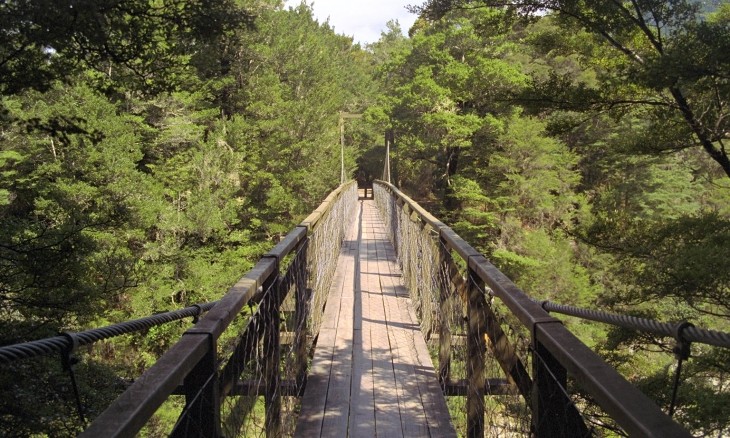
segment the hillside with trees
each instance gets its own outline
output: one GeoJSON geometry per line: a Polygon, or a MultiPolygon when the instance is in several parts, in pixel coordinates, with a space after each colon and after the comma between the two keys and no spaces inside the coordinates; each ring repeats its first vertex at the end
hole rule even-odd
{"type": "MultiPolygon", "coordinates": [[[[723,263],[730,257],[730,161],[726,149],[730,128],[730,7],[727,3],[641,0],[617,2],[431,0],[416,8],[420,18],[409,31],[391,21],[378,42],[363,47],[314,19],[308,4],[286,9],[280,0],[162,1],[121,0],[113,2],[7,2],[0,5],[3,43],[0,48],[0,342],[5,345],[98,326],[216,299],[340,183],[340,113],[363,113],[363,119],[347,120],[345,158],[348,175],[377,175],[383,165],[383,132],[393,132],[393,183],[445,221],[534,298],[672,321],[688,320],[701,327],[730,332],[730,274],[723,263]]],[[[16,363],[0,372],[0,407],[0,436],[75,436],[81,427],[57,358],[16,363]],[[23,381],[43,382],[26,391],[23,381]]],[[[185,324],[171,324],[132,338],[123,337],[94,347],[76,368],[89,417],[97,414],[178,338],[185,324]]],[[[676,418],[698,436],[720,436],[730,432],[730,350],[694,345],[683,375],[676,418]]],[[[671,345],[648,336],[568,320],[567,325],[663,407],[668,403],[675,364],[671,345]]]]}
{"type": "MultiPolygon", "coordinates": [[[[410,30],[410,38],[394,61],[378,69],[389,92],[372,111],[373,119],[394,130],[400,141],[398,184],[419,196],[533,297],[670,321],[689,320],[700,326],[728,330],[730,287],[723,262],[730,254],[727,154],[729,80],[730,26],[727,3],[717,8],[690,2],[609,2],[594,5],[559,1],[533,2],[433,1],[417,9],[422,17],[410,30]],[[431,186],[419,185],[417,175],[429,175],[431,186]]],[[[669,345],[650,337],[574,323],[571,328],[662,404],[669,401],[675,362],[669,345]]],[[[676,416],[700,436],[727,432],[727,350],[695,347],[690,368],[679,390],[685,407],[676,416]]]]}

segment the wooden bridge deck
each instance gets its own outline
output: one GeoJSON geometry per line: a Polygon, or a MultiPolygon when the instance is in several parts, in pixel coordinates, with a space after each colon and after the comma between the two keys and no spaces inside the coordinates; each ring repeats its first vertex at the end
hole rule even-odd
{"type": "Polygon", "coordinates": [[[373,200],[361,201],[358,217],[346,238],[338,262],[337,275],[330,291],[295,434],[299,437],[375,437],[449,437],[455,434],[429,353],[395,260],[395,253],[373,200]]]}

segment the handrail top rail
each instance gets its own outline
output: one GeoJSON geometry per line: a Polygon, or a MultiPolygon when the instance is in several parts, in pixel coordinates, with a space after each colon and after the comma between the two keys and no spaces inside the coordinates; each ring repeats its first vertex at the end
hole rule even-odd
{"type": "Polygon", "coordinates": [[[311,233],[324,215],[331,209],[334,204],[334,202],[340,195],[343,192],[351,186],[357,183],[355,180],[351,180],[342,184],[329,194],[321,204],[297,226],[302,227],[306,227],[308,232],[311,233]]]}

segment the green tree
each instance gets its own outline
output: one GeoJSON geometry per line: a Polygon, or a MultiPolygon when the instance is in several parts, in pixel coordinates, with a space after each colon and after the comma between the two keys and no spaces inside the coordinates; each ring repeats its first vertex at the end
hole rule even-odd
{"type": "Polygon", "coordinates": [[[176,86],[193,52],[212,39],[251,20],[251,15],[234,0],[219,1],[199,0],[173,1],[156,1],[126,0],[97,2],[62,0],[4,1],[0,6],[0,26],[3,30],[0,48],[0,90],[3,94],[14,93],[27,89],[45,90],[52,86],[55,80],[64,80],[74,73],[86,69],[98,73],[98,79],[106,82],[133,81],[146,91],[168,89],[176,86]]]}
{"type": "MultiPolygon", "coordinates": [[[[441,202],[440,214],[464,237],[488,255],[528,292],[569,302],[585,301],[597,293],[574,248],[572,238],[562,230],[572,228],[578,214],[583,214],[583,198],[574,193],[581,176],[576,172],[578,157],[561,142],[547,135],[546,124],[510,104],[510,98],[521,93],[530,84],[526,59],[518,51],[525,29],[501,11],[482,10],[452,11],[432,23],[424,21],[411,28],[411,47],[404,44],[380,65],[380,78],[389,78],[385,86],[392,90],[379,107],[369,111],[374,118],[395,128],[404,187],[423,199],[435,198],[441,202]],[[430,175],[430,181],[424,181],[423,175],[430,175]]],[[[383,44],[397,40],[384,33],[383,44]]]]}
{"type": "Polygon", "coordinates": [[[1,249],[2,305],[9,317],[4,320],[4,335],[13,337],[10,327],[16,324],[30,323],[32,327],[42,327],[50,321],[49,329],[79,322],[71,318],[87,319],[103,310],[103,304],[136,283],[135,266],[144,237],[141,231],[155,219],[146,203],[144,193],[152,182],[135,167],[140,156],[139,139],[143,129],[139,120],[127,115],[118,115],[116,107],[87,87],[81,85],[70,88],[56,88],[43,95],[32,92],[22,99],[5,99],[11,117],[20,121],[4,133],[2,141],[2,195],[0,219],[2,223],[1,249]],[[76,127],[70,131],[64,121],[76,127]]]}
{"type": "MultiPolygon", "coordinates": [[[[280,2],[175,2],[49,3],[44,15],[43,2],[0,4],[0,19],[7,30],[7,52],[0,51],[4,76],[0,146],[0,307],[7,316],[0,326],[4,343],[40,338],[64,330],[79,330],[218,298],[270,247],[339,183],[339,111],[361,112],[375,91],[368,70],[371,55],[314,19],[308,5],[284,11],[280,2]],[[50,21],[73,25],[44,29],[50,21]],[[255,14],[257,27],[247,25],[255,14]]],[[[118,338],[91,351],[77,370],[86,412],[93,417],[121,387],[114,374],[132,379],[140,374],[178,338],[185,324],[172,324],[148,331],[143,338],[118,338]]],[[[65,384],[47,385],[42,392],[26,391],[0,405],[0,433],[75,435],[80,425],[73,415],[31,415],[37,394],[66,404],[55,412],[66,414],[72,405],[65,384]]],[[[40,373],[54,362],[21,363],[0,373],[3,392],[13,393],[21,376],[38,376],[37,382],[51,382],[58,370],[40,373]]],[[[353,170],[358,148],[348,148],[347,169],[353,170]]],[[[352,142],[366,131],[361,127],[352,131],[352,142]]]]}
{"type": "Polygon", "coordinates": [[[723,145],[728,133],[727,101],[730,94],[730,88],[726,72],[730,64],[729,50],[730,28],[720,12],[714,20],[700,20],[699,3],[687,0],[667,2],[637,0],[630,2],[596,2],[588,3],[557,0],[513,2],[490,1],[432,0],[419,9],[428,16],[441,16],[449,10],[472,7],[506,7],[530,19],[544,11],[555,12],[566,29],[584,29],[605,44],[590,58],[596,65],[601,87],[592,91],[580,86],[572,88],[558,77],[540,87],[548,95],[542,96],[545,102],[569,107],[588,106],[598,109],[610,109],[619,116],[628,112],[640,112],[646,122],[640,141],[635,141],[635,147],[645,151],[673,151],[700,146],[730,177],[730,161],[723,145]]]}
{"type": "Polygon", "coordinates": [[[525,77],[505,63],[498,54],[499,47],[490,52],[484,51],[484,41],[475,31],[476,25],[469,18],[483,24],[497,22],[501,14],[483,13],[475,17],[454,14],[446,19],[414,30],[410,50],[384,66],[381,76],[390,78],[388,86],[393,88],[393,98],[384,100],[382,104],[396,130],[397,145],[408,145],[401,148],[398,159],[403,161],[403,182],[421,180],[421,174],[429,174],[430,184],[446,203],[448,208],[455,207],[452,203],[452,179],[463,165],[462,154],[472,146],[472,139],[481,131],[488,131],[493,118],[487,116],[492,112],[506,111],[487,98],[490,87],[497,84],[505,88],[520,88],[525,77]]]}

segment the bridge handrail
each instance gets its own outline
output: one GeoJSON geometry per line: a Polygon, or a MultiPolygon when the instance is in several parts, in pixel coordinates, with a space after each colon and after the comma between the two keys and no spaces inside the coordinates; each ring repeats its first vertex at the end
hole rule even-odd
{"type": "Polygon", "coordinates": [[[270,251],[266,253],[250,271],[243,276],[195,326],[186,331],[180,340],[174,345],[103,412],[95,420],[80,436],[85,437],[105,436],[110,437],[134,436],[163,403],[191,373],[195,367],[206,362],[206,357],[215,364],[216,341],[242,309],[263,291],[264,285],[276,277],[280,262],[297,248],[315,229],[318,223],[332,207],[339,196],[354,185],[355,181],[350,181],[336,188],[315,211],[289,233],[270,251]]]}
{"type": "Polygon", "coordinates": [[[669,417],[649,398],[635,387],[562,325],[561,321],[547,313],[539,304],[535,302],[475,249],[450,228],[430,214],[414,201],[391,184],[383,181],[376,181],[375,185],[389,191],[399,205],[406,205],[417,214],[419,219],[434,228],[448,249],[455,251],[466,263],[471,274],[482,280],[530,332],[536,345],[545,348],[563,366],[579,385],[589,392],[600,406],[631,436],[691,436],[688,431],[669,417]]]}
{"type": "Polygon", "coordinates": [[[199,304],[172,311],[160,313],[146,317],[79,332],[73,333],[68,332],[58,336],[4,346],[0,347],[0,364],[5,364],[23,359],[69,351],[81,346],[88,345],[102,340],[140,331],[153,327],[189,317],[196,318],[213,308],[218,302],[217,301],[199,304]]]}

